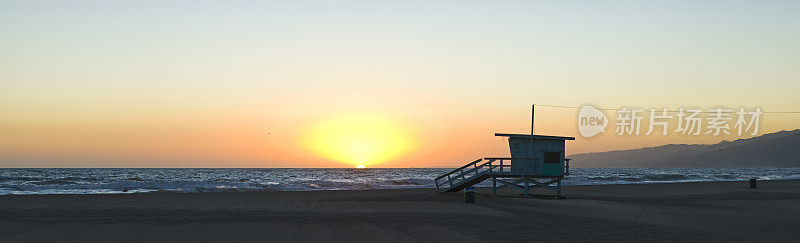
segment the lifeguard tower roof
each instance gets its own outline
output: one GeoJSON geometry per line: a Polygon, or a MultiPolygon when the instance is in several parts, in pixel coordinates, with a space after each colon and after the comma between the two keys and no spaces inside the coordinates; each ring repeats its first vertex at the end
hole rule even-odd
{"type": "Polygon", "coordinates": [[[540,140],[538,139],[547,140],[545,139],[554,140],[575,140],[575,138],[573,137],[552,136],[546,135],[537,135],[517,134],[516,134],[495,133],[495,136],[505,137],[518,138],[526,138],[530,139],[532,137],[535,139],[540,140]]]}

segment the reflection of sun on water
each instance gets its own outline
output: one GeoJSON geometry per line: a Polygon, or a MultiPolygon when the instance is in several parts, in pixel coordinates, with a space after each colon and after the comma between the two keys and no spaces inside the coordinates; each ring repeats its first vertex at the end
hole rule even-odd
{"type": "Polygon", "coordinates": [[[392,120],[376,116],[356,115],[358,116],[344,116],[313,124],[309,126],[303,137],[303,146],[315,154],[325,158],[345,163],[355,164],[359,168],[392,160],[411,152],[416,144],[409,129],[401,124],[392,120]]]}

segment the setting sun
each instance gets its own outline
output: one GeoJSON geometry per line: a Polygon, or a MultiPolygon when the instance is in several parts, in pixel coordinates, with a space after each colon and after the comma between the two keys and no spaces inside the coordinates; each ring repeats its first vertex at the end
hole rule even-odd
{"type": "Polygon", "coordinates": [[[355,164],[359,169],[367,165],[377,164],[398,158],[411,152],[416,146],[416,142],[411,133],[411,129],[399,122],[381,116],[359,115],[352,115],[334,118],[313,124],[308,127],[303,137],[303,147],[317,155],[323,158],[345,163],[355,164]]]}

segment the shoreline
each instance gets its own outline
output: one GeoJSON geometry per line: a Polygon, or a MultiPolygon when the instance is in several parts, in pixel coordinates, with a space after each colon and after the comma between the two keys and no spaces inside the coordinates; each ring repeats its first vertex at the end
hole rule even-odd
{"type": "Polygon", "coordinates": [[[800,180],[759,181],[757,189],[747,189],[748,182],[706,182],[572,186],[563,188],[566,199],[557,200],[539,190],[533,198],[522,198],[510,190],[493,199],[486,188],[478,188],[477,203],[464,204],[464,193],[439,193],[434,189],[401,189],[184,193],[86,194],[0,195],[0,235],[10,241],[78,241],[82,240],[193,241],[343,241],[489,241],[521,240],[536,241],[610,241],[629,240],[710,241],[749,240],[792,241],[800,236],[794,229],[800,222],[800,180]]]}
{"type": "MultiPolygon", "coordinates": [[[[436,187],[414,187],[410,188],[386,188],[364,189],[325,189],[303,190],[268,190],[246,189],[233,188],[227,189],[214,189],[207,191],[197,191],[187,192],[183,191],[162,189],[146,192],[131,192],[105,193],[51,193],[29,194],[0,194],[0,198],[7,196],[24,196],[47,195],[121,195],[144,194],[163,194],[161,193],[190,194],[221,193],[258,193],[281,192],[311,192],[334,191],[350,192],[365,191],[402,190],[436,190],[436,187]]],[[[702,183],[735,183],[739,182],[747,185],[748,181],[738,180],[718,180],[716,181],[687,181],[665,182],[659,181],[655,182],[643,182],[629,183],[607,184],[575,185],[561,185],[565,189],[601,186],[641,185],[683,184],[702,183]]],[[[758,180],[759,183],[764,182],[788,182],[795,181],[800,182],[800,179],[779,179],[775,180],[758,180]]],[[[476,190],[488,194],[491,187],[475,186],[476,190]]],[[[204,188],[201,190],[206,190],[209,188],[204,188]]]]}
{"type": "MultiPolygon", "coordinates": [[[[383,169],[313,170],[294,169],[262,170],[239,169],[229,170],[207,170],[185,169],[153,170],[114,170],[100,169],[78,170],[10,170],[0,170],[0,195],[18,194],[109,194],[176,191],[180,192],[243,191],[300,191],[397,189],[436,188],[432,178],[447,172],[434,169],[407,169],[387,170],[383,169]]],[[[728,181],[746,181],[751,178],[757,178],[763,180],[800,179],[800,168],[750,169],[722,169],[577,169],[562,182],[563,186],[586,185],[672,183],[728,181]]],[[[487,181],[477,186],[490,186],[491,182],[487,181]]]]}
{"type": "MultiPolygon", "coordinates": [[[[208,194],[219,193],[224,194],[228,193],[232,194],[239,193],[302,193],[306,192],[310,193],[319,192],[361,192],[384,191],[430,191],[434,193],[451,194],[459,194],[464,192],[462,191],[453,193],[443,192],[438,192],[435,187],[424,187],[420,188],[391,188],[369,189],[327,189],[305,190],[248,190],[238,191],[234,190],[228,191],[213,191],[191,192],[186,192],[174,190],[162,190],[147,192],[117,193],[113,194],[88,194],[90,193],[76,194],[63,193],[57,194],[8,194],[0,195],[0,198],[11,196],[34,196],[57,195],[136,195],[141,194],[145,195],[150,194],[208,194]]],[[[579,185],[570,185],[562,186],[563,190],[576,189],[583,189],[597,187],[639,186],[650,185],[673,185],[680,184],[695,185],[723,183],[728,184],[741,184],[745,188],[749,189],[749,181],[735,180],[721,180],[719,181],[698,181],[676,182],[657,182],[635,183],[611,184],[579,185]]],[[[800,179],[779,179],[777,180],[758,180],[758,185],[765,183],[798,183],[800,186],[800,179]]],[[[492,187],[481,187],[475,186],[478,193],[488,195],[492,187]]],[[[509,190],[502,190],[503,194],[507,194],[509,190]]],[[[501,191],[498,191],[498,196],[502,196],[501,191]]]]}

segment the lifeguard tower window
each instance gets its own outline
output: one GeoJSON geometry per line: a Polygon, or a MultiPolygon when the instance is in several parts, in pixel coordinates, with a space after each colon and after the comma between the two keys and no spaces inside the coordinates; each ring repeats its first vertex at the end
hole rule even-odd
{"type": "Polygon", "coordinates": [[[561,153],[559,152],[544,152],[544,163],[560,163],[561,161],[561,153]]]}

